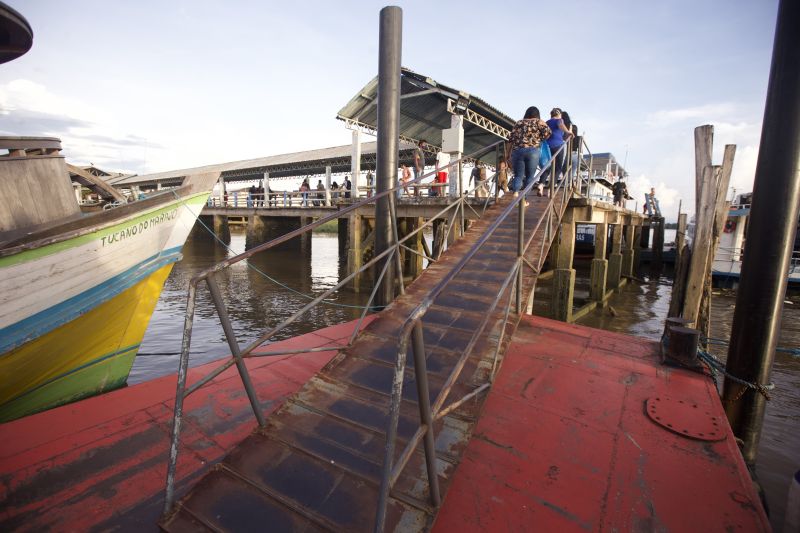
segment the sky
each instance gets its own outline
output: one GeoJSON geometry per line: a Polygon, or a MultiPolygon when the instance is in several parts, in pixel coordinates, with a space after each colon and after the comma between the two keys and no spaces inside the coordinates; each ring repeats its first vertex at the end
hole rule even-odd
{"type": "MultiPolygon", "coordinates": [[[[334,116],[378,71],[378,14],[384,3],[349,0],[338,2],[307,0],[301,2],[172,0],[125,2],[77,0],[4,0],[28,20],[35,34],[31,52],[0,67],[0,134],[60,136],[69,162],[143,174],[351,143],[351,133],[334,116]]],[[[654,186],[667,221],[676,220],[679,201],[687,213],[694,213],[693,128],[703,124],[715,125],[714,164],[720,164],[725,143],[738,145],[731,183],[737,192],[750,192],[757,158],[778,0],[694,0],[690,1],[578,0],[567,2],[486,2],[400,1],[403,12],[403,66],[477,96],[512,117],[520,118],[528,106],[567,109],[593,152],[612,152],[630,173],[628,188],[641,206],[644,192],[654,186]]]]}

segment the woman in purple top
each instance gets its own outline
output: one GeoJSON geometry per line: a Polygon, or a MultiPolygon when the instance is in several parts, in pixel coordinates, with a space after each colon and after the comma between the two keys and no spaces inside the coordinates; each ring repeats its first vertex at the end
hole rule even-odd
{"type": "MultiPolygon", "coordinates": [[[[561,148],[571,135],[570,131],[565,125],[561,115],[561,111],[558,107],[551,110],[551,118],[546,122],[552,133],[548,140],[548,144],[552,153],[555,158],[555,169],[556,179],[559,179],[563,172],[566,155],[566,151],[562,150],[558,155],[554,155],[561,148]]],[[[542,177],[543,182],[549,180],[552,166],[549,167],[542,177]]],[[[542,181],[538,186],[542,188],[542,181]]]]}

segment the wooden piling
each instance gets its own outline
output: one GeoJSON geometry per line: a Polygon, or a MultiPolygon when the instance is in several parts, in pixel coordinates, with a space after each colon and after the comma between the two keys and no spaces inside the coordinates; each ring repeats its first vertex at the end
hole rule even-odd
{"type": "Polygon", "coordinates": [[[632,224],[625,226],[623,231],[624,235],[624,245],[622,251],[622,264],[621,275],[624,277],[633,277],[634,274],[633,269],[634,243],[634,232],[632,224]]]}
{"type": "Polygon", "coordinates": [[[230,243],[231,239],[230,231],[228,223],[227,216],[221,215],[213,215],[213,228],[214,232],[221,241],[226,243],[230,243]]]}
{"type": "Polygon", "coordinates": [[[602,301],[605,295],[608,269],[608,261],[605,257],[607,242],[608,225],[604,223],[595,225],[594,257],[591,264],[590,277],[590,300],[595,301],[602,301]]]}
{"type": "Polygon", "coordinates": [[[622,256],[621,249],[622,231],[623,227],[621,221],[613,225],[612,236],[612,251],[609,255],[608,264],[608,271],[607,284],[610,289],[619,289],[622,271],[622,256]]]}
{"type": "MultiPolygon", "coordinates": [[[[348,224],[349,228],[348,237],[347,262],[347,269],[348,275],[353,273],[360,269],[363,264],[363,255],[361,247],[363,224],[362,218],[359,214],[352,213],[348,218],[348,224]]],[[[355,276],[352,286],[355,292],[359,292],[361,276],[361,273],[355,276]]]]}
{"type": "Polygon", "coordinates": [[[552,300],[553,318],[568,322],[572,321],[572,314],[575,278],[575,271],[572,267],[575,243],[575,225],[572,221],[560,224],[559,235],[556,244],[558,250],[553,280],[554,286],[552,300]]]}

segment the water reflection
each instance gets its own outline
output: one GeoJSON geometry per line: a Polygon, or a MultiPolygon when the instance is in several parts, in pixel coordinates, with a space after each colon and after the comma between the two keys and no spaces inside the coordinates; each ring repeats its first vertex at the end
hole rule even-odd
{"type": "MultiPolygon", "coordinates": [[[[287,249],[262,252],[219,273],[218,282],[240,346],[244,346],[284,321],[301,309],[312,299],[338,283],[346,268],[340,259],[338,237],[334,234],[314,234],[310,253],[287,249]]],[[[210,236],[194,232],[184,247],[184,259],[175,266],[165,285],[128,381],[133,384],[176,371],[185,315],[187,287],[192,276],[228,257],[244,251],[245,237],[243,230],[233,228],[229,251],[210,236]]],[[[357,318],[368,295],[344,289],[327,298],[331,304],[318,305],[271,338],[279,340],[357,318]]],[[[206,287],[202,285],[198,293],[192,340],[191,365],[195,366],[224,356],[230,353],[206,287]]]]}

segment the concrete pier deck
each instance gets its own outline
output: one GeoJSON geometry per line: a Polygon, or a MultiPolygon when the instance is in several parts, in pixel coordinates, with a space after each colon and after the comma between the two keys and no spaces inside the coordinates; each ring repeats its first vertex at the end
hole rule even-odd
{"type": "MultiPolygon", "coordinates": [[[[724,410],[710,380],[702,375],[658,365],[656,343],[629,336],[528,316],[521,321],[436,521],[434,531],[579,531],[583,530],[684,531],[769,531],[769,526],[727,423],[722,423],[723,438],[712,442],[688,438],[656,424],[645,412],[645,402],[652,398],[680,398],[724,422],[724,410]]],[[[77,530],[154,531],[163,503],[163,489],[175,377],[167,376],[0,426],[0,526],[4,531],[77,530]]],[[[229,371],[188,401],[188,425],[179,467],[180,493],[222,459],[228,449],[248,436],[256,425],[237,375],[229,371]]],[[[344,344],[354,324],[343,324],[281,342],[291,348],[332,346],[331,352],[247,361],[266,413],[276,409],[336,354],[335,347],[344,344]]],[[[197,367],[189,377],[201,375],[204,367],[197,367]]]]}

